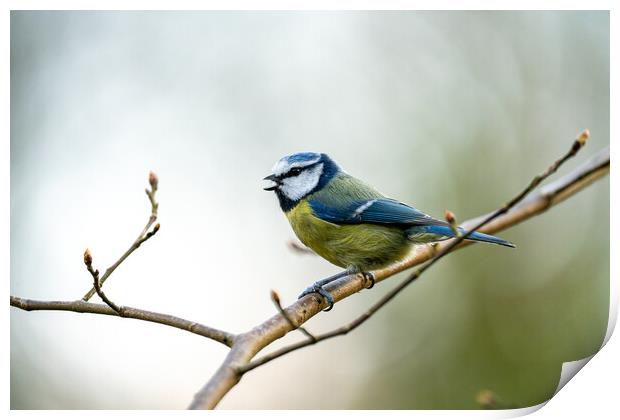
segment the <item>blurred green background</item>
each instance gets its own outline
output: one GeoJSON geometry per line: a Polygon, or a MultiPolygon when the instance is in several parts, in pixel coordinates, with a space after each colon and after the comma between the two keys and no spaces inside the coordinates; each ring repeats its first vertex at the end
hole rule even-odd
{"type": "MultiPolygon", "coordinates": [[[[573,137],[586,126],[593,133],[587,148],[559,172],[564,174],[609,143],[609,13],[601,12],[11,12],[11,294],[38,299],[76,299],[89,289],[91,280],[82,263],[82,253],[88,245],[100,270],[112,263],[128,247],[147,220],[149,207],[143,192],[150,168],[160,175],[160,233],[123,264],[105,286],[114,302],[178,315],[238,333],[274,314],[268,290],[276,289],[289,304],[306,285],[339,269],[318,258],[293,254],[285,243],[294,236],[273,195],[262,191],[262,179],[281,155],[304,150],[327,152],[347,170],[389,195],[439,217],[449,208],[462,220],[490,211],[510,197],[570,146],[573,137]]],[[[609,301],[609,180],[604,179],[547,213],[499,235],[517,244],[516,250],[478,244],[445,259],[356,332],[289,355],[248,374],[222,401],[220,408],[476,409],[475,394],[487,388],[515,406],[530,406],[550,398],[558,383],[562,362],[586,357],[599,349],[606,331],[609,301]]],[[[227,354],[224,346],[177,330],[136,321],[70,313],[26,312],[11,308],[11,408],[185,408],[227,354]]],[[[311,331],[321,332],[352,319],[397,282],[396,277],[338,304],[333,312],[317,316],[307,325],[311,331]]],[[[294,332],[276,345],[302,338],[294,332]]]]}

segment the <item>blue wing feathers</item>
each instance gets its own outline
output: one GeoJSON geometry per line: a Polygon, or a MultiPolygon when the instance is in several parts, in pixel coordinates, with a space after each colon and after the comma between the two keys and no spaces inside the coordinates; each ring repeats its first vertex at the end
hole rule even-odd
{"type": "MultiPolygon", "coordinates": [[[[358,224],[365,223],[404,226],[407,234],[411,239],[424,237],[424,243],[454,237],[454,233],[447,222],[435,219],[412,207],[394,200],[383,198],[353,200],[344,205],[328,205],[318,200],[308,200],[315,216],[327,222],[338,224],[358,224]]],[[[476,241],[492,243],[510,247],[515,247],[512,243],[493,236],[478,232],[474,232],[466,239],[476,241]]],[[[464,228],[459,228],[461,233],[465,233],[464,228]]]]}
{"type": "Polygon", "coordinates": [[[388,199],[374,199],[370,200],[355,200],[342,207],[328,206],[317,200],[310,200],[310,204],[315,215],[322,219],[333,223],[348,224],[368,223],[385,224],[414,225],[447,225],[446,222],[435,219],[414,208],[394,200],[388,199]]]}

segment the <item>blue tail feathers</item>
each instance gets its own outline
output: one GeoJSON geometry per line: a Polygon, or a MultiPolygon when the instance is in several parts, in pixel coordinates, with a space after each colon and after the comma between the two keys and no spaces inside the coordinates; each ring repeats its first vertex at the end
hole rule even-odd
{"type": "MultiPolygon", "coordinates": [[[[422,233],[426,235],[436,235],[438,240],[456,237],[451,227],[447,226],[428,225],[426,226],[417,226],[409,230],[411,231],[410,237],[414,237],[422,233]]],[[[479,232],[474,232],[465,239],[476,241],[491,243],[513,248],[517,247],[512,243],[497,237],[479,232]]],[[[459,232],[462,234],[466,233],[465,229],[459,227],[459,232]]]]}
{"type": "MultiPolygon", "coordinates": [[[[479,232],[473,232],[467,239],[476,241],[492,243],[509,247],[514,248],[517,246],[512,243],[497,237],[479,232]]],[[[463,229],[459,230],[465,233],[463,229]]]]}

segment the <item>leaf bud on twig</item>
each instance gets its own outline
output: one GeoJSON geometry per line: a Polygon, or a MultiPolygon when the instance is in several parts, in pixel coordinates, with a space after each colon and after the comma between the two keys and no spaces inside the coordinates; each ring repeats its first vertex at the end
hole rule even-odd
{"type": "Polygon", "coordinates": [[[590,134],[589,129],[585,128],[580,134],[577,139],[581,146],[583,146],[589,138],[590,136],[590,134]]]}
{"type": "Polygon", "coordinates": [[[445,220],[451,225],[455,223],[456,221],[454,213],[449,210],[446,210],[445,213],[445,220]]]}
{"type": "Polygon", "coordinates": [[[270,293],[271,300],[279,306],[280,306],[280,298],[277,292],[273,290],[271,290],[270,293]]]}
{"type": "Polygon", "coordinates": [[[149,179],[149,183],[153,191],[157,189],[158,185],[158,178],[156,174],[152,171],[150,171],[148,181],[149,179]]]}
{"type": "Polygon", "coordinates": [[[83,256],[85,265],[89,268],[92,264],[92,256],[89,249],[87,247],[86,249],[83,256]]]}
{"type": "Polygon", "coordinates": [[[476,396],[476,401],[481,407],[486,408],[491,408],[495,407],[497,402],[495,394],[490,390],[481,390],[476,396]]]}

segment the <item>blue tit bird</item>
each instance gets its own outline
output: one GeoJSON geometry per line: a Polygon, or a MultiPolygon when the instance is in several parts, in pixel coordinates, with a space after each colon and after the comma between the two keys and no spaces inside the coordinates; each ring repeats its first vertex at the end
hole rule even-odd
{"type": "MultiPolygon", "coordinates": [[[[448,223],[434,218],[408,205],[386,197],[373,188],[342,170],[329,156],[323,153],[303,152],[286,156],[277,161],[272,170],[272,174],[263,179],[271,182],[264,190],[275,192],[282,210],[286,215],[293,230],[302,243],[330,262],[347,270],[338,274],[316,282],[304,290],[299,298],[311,293],[318,293],[326,299],[329,305],[327,311],[333,307],[333,296],[323,288],[327,284],[345,275],[360,273],[374,285],[374,278],[369,272],[400,260],[408,254],[412,245],[440,241],[455,237],[455,233],[448,223]]],[[[514,247],[512,243],[484,233],[474,232],[466,239],[514,247]]],[[[458,228],[461,233],[466,231],[462,228],[458,228]]]]}

